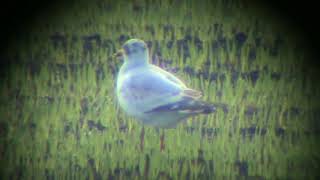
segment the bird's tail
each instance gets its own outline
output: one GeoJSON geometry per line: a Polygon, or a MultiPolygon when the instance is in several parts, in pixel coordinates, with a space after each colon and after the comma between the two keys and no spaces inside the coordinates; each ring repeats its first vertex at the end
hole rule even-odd
{"type": "Polygon", "coordinates": [[[195,100],[191,99],[193,100],[188,100],[184,107],[181,107],[179,110],[179,112],[184,113],[199,114],[207,114],[214,113],[216,111],[216,107],[214,105],[204,101],[199,100],[195,100]]]}

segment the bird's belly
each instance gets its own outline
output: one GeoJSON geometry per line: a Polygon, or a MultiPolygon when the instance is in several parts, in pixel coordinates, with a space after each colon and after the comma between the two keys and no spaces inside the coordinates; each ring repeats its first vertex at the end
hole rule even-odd
{"type": "Polygon", "coordinates": [[[179,114],[175,112],[161,112],[163,113],[159,113],[145,114],[145,117],[142,122],[146,125],[163,128],[175,128],[178,123],[184,120],[188,117],[187,115],[179,114]]]}

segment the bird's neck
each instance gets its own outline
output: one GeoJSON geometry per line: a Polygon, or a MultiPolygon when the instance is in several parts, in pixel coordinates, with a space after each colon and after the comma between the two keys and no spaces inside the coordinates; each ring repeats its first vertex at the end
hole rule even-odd
{"type": "Polygon", "coordinates": [[[149,64],[146,60],[145,62],[133,63],[125,62],[120,69],[120,73],[123,74],[124,74],[130,71],[135,70],[138,68],[145,67],[149,65],[149,64]]]}
{"type": "Polygon", "coordinates": [[[136,68],[141,66],[145,66],[149,64],[148,60],[149,60],[148,54],[146,53],[145,55],[141,57],[142,56],[133,57],[135,56],[127,57],[129,58],[125,59],[125,63],[124,64],[127,68],[131,69],[136,68]]]}

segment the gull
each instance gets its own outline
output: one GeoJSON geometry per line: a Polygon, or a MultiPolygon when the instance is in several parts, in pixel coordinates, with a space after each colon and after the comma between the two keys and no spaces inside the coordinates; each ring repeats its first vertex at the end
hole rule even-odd
{"type": "MultiPolygon", "coordinates": [[[[144,125],[160,128],[172,128],[176,127],[178,123],[183,121],[189,117],[201,114],[207,114],[215,112],[216,109],[214,105],[200,100],[202,96],[201,92],[187,87],[181,80],[172,74],[150,63],[149,51],[145,42],[139,39],[130,39],[124,43],[121,49],[115,55],[118,57],[122,57],[124,61],[117,76],[116,89],[116,93],[117,99],[122,110],[127,114],[135,118],[144,125]]],[[[142,128],[141,137],[143,140],[144,132],[144,128],[142,128]]],[[[163,141],[165,137],[161,137],[163,141]]]]}

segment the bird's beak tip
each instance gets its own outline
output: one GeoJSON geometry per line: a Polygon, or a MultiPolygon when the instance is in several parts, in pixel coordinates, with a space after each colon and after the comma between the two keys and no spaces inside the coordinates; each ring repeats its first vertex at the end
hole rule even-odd
{"type": "Polygon", "coordinates": [[[114,52],[113,57],[118,58],[116,59],[121,58],[123,57],[125,53],[123,49],[118,50],[115,54],[114,52]]]}

